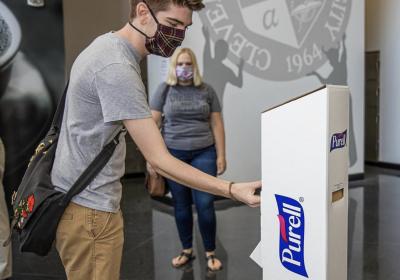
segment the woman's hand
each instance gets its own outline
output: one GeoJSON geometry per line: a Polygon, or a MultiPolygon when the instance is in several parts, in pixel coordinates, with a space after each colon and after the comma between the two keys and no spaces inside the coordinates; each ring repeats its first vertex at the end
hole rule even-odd
{"type": "Polygon", "coordinates": [[[253,182],[239,183],[234,183],[231,188],[231,192],[232,198],[242,202],[253,208],[258,207],[260,206],[261,198],[260,200],[260,195],[257,195],[256,192],[257,189],[261,188],[261,181],[257,181],[253,182]]]}
{"type": "Polygon", "coordinates": [[[149,175],[153,177],[158,177],[158,175],[151,165],[147,162],[146,163],[146,168],[149,175]]]}
{"type": "Polygon", "coordinates": [[[217,173],[218,175],[222,175],[225,172],[226,168],[226,158],[221,156],[222,157],[217,157],[216,166],[217,164],[217,173]]]}

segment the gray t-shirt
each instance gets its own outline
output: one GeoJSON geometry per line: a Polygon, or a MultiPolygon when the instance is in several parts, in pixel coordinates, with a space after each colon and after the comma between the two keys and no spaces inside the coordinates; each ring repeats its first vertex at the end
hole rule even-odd
{"type": "Polygon", "coordinates": [[[166,144],[168,148],[182,150],[195,150],[204,148],[214,144],[214,139],[210,124],[210,113],[215,112],[221,112],[221,108],[216,94],[212,87],[204,83],[200,87],[190,86],[168,86],[165,82],[158,87],[154,94],[150,97],[150,109],[163,113],[162,133],[166,144]]]}
{"type": "MultiPolygon", "coordinates": [[[[122,128],[122,120],[151,118],[151,113],[147,101],[147,97],[141,77],[139,64],[140,56],[130,43],[114,33],[108,33],[99,37],[80,54],[74,63],[71,72],[70,79],[61,131],[52,172],[52,181],[58,190],[66,192],[102,149],[122,128]]],[[[120,178],[124,175],[126,147],[124,135],[123,133],[112,157],[104,168],[84,191],[71,200],[77,204],[94,209],[109,212],[117,212],[120,208],[122,189],[120,178]]]]}

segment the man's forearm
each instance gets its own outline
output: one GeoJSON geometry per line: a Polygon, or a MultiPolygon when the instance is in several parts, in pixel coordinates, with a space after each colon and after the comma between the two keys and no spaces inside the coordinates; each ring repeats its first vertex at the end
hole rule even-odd
{"type": "Polygon", "coordinates": [[[167,178],[175,181],[181,184],[189,186],[202,191],[208,192],[213,194],[230,198],[229,190],[229,186],[230,182],[225,180],[219,179],[205,173],[177,159],[169,154],[165,154],[167,155],[160,156],[152,165],[156,172],[167,178]]]}
{"type": "Polygon", "coordinates": [[[151,117],[146,119],[136,120],[127,120],[123,122],[125,126],[147,161],[148,161],[155,171],[165,177],[199,190],[209,192],[218,195],[229,197],[229,182],[216,178],[198,170],[183,162],[177,159],[170,154],[154,121],[151,117]]]}

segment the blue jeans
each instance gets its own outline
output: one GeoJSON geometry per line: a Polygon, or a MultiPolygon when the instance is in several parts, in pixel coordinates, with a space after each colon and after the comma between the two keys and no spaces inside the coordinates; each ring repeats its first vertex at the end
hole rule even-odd
{"type": "MultiPolygon", "coordinates": [[[[214,195],[200,191],[195,190],[171,180],[166,180],[172,194],[175,213],[175,218],[181,242],[184,250],[192,248],[193,234],[193,223],[192,202],[194,202],[198,215],[198,222],[205,249],[207,252],[215,250],[216,228],[216,218],[214,206],[214,195]]],[[[188,151],[169,149],[170,153],[175,157],[208,174],[213,176],[217,176],[216,155],[215,145],[203,149],[188,151]]]]}

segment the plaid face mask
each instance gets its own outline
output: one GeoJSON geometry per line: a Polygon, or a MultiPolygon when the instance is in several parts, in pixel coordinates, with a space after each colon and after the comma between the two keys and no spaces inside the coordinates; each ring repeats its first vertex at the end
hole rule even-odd
{"type": "MultiPolygon", "coordinates": [[[[140,33],[146,37],[146,41],[145,46],[149,53],[160,56],[165,57],[169,57],[173,54],[177,47],[181,45],[185,37],[185,30],[175,28],[160,24],[158,20],[155,16],[152,10],[148,7],[151,14],[157,24],[157,30],[154,36],[152,37],[147,36],[146,34],[137,28],[129,21],[130,26],[140,33]]],[[[143,2],[147,5],[147,4],[144,0],[143,2]]]]}

